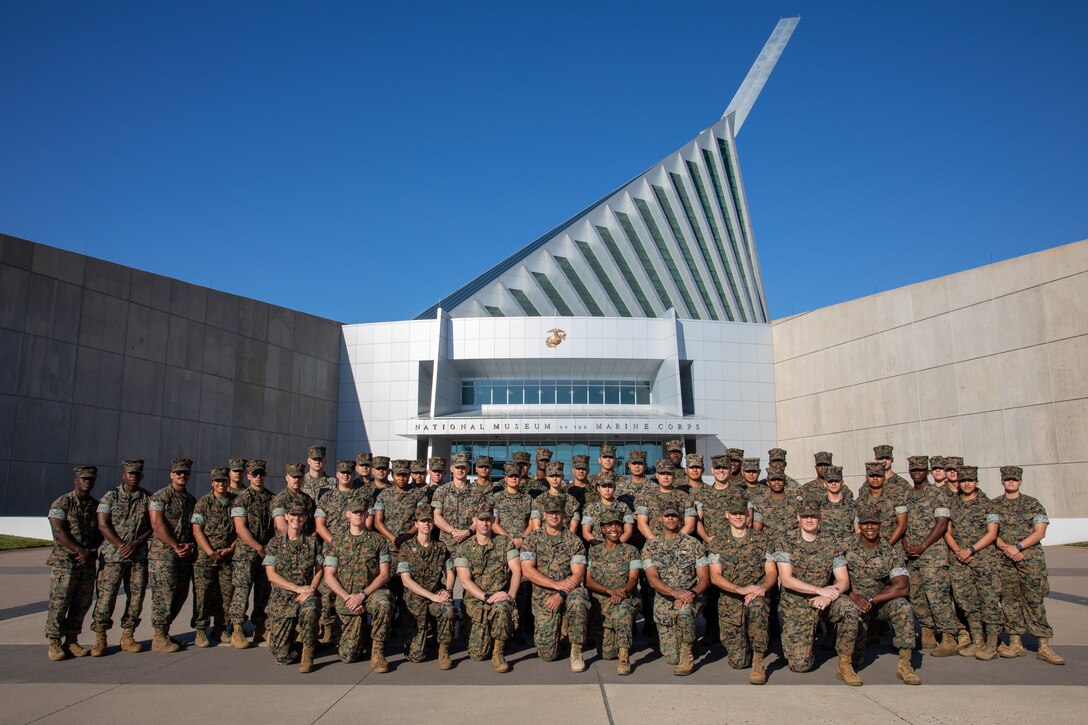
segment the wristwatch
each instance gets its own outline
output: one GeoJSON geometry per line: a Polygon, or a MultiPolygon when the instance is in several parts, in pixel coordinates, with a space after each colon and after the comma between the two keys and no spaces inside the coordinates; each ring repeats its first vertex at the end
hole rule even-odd
{"type": "Polygon", "coordinates": [[[871,606],[873,603],[873,597],[871,596],[866,596],[867,603],[868,602],[871,606]]]}
{"type": "Polygon", "coordinates": [[[1017,543],[1015,546],[1016,549],[1020,552],[1024,551],[1021,543],[1017,543]]]}

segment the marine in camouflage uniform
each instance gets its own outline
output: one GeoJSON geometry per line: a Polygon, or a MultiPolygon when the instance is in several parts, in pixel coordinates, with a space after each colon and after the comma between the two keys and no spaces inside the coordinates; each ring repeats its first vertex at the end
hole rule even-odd
{"type": "Polygon", "coordinates": [[[745,458],[741,463],[741,468],[738,482],[744,489],[747,497],[753,508],[759,500],[770,493],[765,481],[759,480],[760,468],[760,458],[745,458]]]}
{"type": "Polygon", "coordinates": [[[642,551],[642,564],[648,579],[656,594],[653,605],[653,617],[657,628],[661,653],[668,663],[674,665],[674,674],[684,676],[691,673],[694,663],[692,648],[696,637],[696,620],[703,607],[703,594],[709,583],[708,560],[705,546],[695,538],[681,533],[679,509],[675,506],[665,505],[660,514],[662,534],[647,542],[642,551]]]}
{"type": "MultiPolygon", "coordinates": [[[[326,491],[337,486],[336,478],[325,475],[323,468],[326,455],[326,447],[317,445],[311,445],[308,450],[307,460],[308,468],[304,475],[300,489],[315,502],[320,499],[321,495],[326,491]]],[[[313,533],[312,510],[308,518],[310,530],[306,534],[313,533]]]]}
{"type": "MultiPolygon", "coordinates": [[[[618,482],[622,477],[615,469],[616,459],[616,449],[613,444],[601,444],[599,457],[598,461],[601,468],[599,472],[588,478],[588,486],[595,487],[599,481],[607,479],[618,482]]],[[[586,463],[588,469],[588,456],[584,456],[586,463]]],[[[583,456],[579,456],[575,458],[583,458],[583,456]]]]}
{"type": "Polygon", "coordinates": [[[186,489],[191,472],[192,460],[179,458],[171,462],[171,483],[153,494],[149,503],[149,513],[154,533],[149,549],[149,572],[151,588],[152,619],[155,635],[152,644],[152,652],[176,652],[181,644],[169,637],[169,629],[187,599],[192,581],[195,546],[191,520],[196,500],[186,489]]]}
{"type": "MultiPolygon", "coordinates": [[[[629,527],[633,534],[635,521],[633,511],[623,502],[615,498],[607,502],[602,498],[598,497],[585,506],[579,521],[583,537],[589,544],[602,543],[604,538],[600,527],[603,515],[607,512],[615,512],[619,517],[625,533],[629,527]]],[[[605,482],[604,486],[615,486],[610,482],[605,482]]],[[[598,484],[599,489],[602,484],[598,484]]]]}
{"type": "Polygon", "coordinates": [[[694,502],[690,495],[673,487],[675,469],[669,460],[662,459],[657,462],[656,470],[659,486],[645,488],[635,503],[635,515],[641,531],[644,525],[651,535],[643,534],[646,539],[651,540],[665,532],[661,516],[666,509],[673,508],[680,512],[682,519],[682,532],[693,532],[696,526],[697,512],[694,502]]]}
{"type": "Polygon", "coordinates": [[[267,547],[262,563],[273,586],[267,609],[269,620],[269,647],[277,664],[291,664],[299,660],[293,648],[296,638],[302,645],[300,671],[307,672],[312,668],[319,616],[319,602],[317,587],[323,575],[323,542],[318,536],[303,534],[305,519],[309,518],[309,508],[300,500],[295,500],[284,514],[288,520],[288,530],[273,537],[267,547]]]}
{"type": "Polygon", "coordinates": [[[728,456],[720,455],[712,457],[712,472],[714,479],[713,484],[700,488],[693,496],[699,522],[697,530],[704,542],[708,542],[720,534],[729,531],[729,524],[726,518],[726,505],[733,491],[740,491],[747,501],[746,493],[738,485],[729,481],[730,462],[728,456]]]}
{"type": "Polygon", "coordinates": [[[1008,647],[1002,645],[998,650],[1002,657],[1015,657],[1023,654],[1021,636],[1025,631],[1039,640],[1037,658],[1052,664],[1061,665],[1065,662],[1050,646],[1053,631],[1047,620],[1044,599],[1050,591],[1045,556],[1041,545],[1049,520],[1046,510],[1038,500],[1020,492],[1022,481],[1022,468],[1015,466],[1003,466],[1000,471],[1005,494],[994,501],[1001,520],[997,544],[1001,555],[1001,603],[1005,618],[1005,630],[1011,635],[1008,647]]]}
{"type": "Polygon", "coordinates": [[[878,461],[866,463],[866,482],[859,492],[857,499],[858,506],[868,505],[877,507],[882,517],[881,534],[894,545],[900,543],[906,531],[908,509],[906,503],[906,491],[901,494],[886,487],[884,464],[878,461]]]}
{"type": "Polygon", "coordinates": [[[878,445],[873,448],[874,452],[874,458],[885,465],[885,489],[890,492],[905,497],[912,487],[911,483],[892,470],[892,465],[894,461],[893,454],[893,447],[889,445],[878,445]]]}
{"type": "MultiPolygon", "coordinates": [[[[288,510],[296,506],[304,508],[306,512],[304,535],[311,537],[315,532],[314,514],[316,510],[316,499],[304,489],[303,479],[307,476],[304,465],[297,463],[292,463],[285,466],[285,488],[272,499],[271,506],[275,529],[277,533],[284,533],[287,528],[285,517],[288,510]]],[[[322,493],[330,489],[324,487],[318,490],[322,493]]],[[[312,485],[309,490],[315,490],[312,485]]]]}
{"type": "Polygon", "coordinates": [[[477,486],[488,498],[499,489],[491,478],[492,470],[494,461],[492,457],[482,455],[476,457],[474,464],[475,476],[472,480],[473,485],[477,486]]]}
{"type": "Polygon", "coordinates": [[[563,462],[550,462],[547,466],[546,471],[549,486],[547,490],[534,499],[530,516],[531,526],[534,528],[542,526],[543,517],[542,513],[544,502],[551,498],[560,500],[564,507],[564,523],[569,530],[576,531],[580,516],[580,507],[578,501],[572,496],[565,493],[562,479],[563,473],[563,462]]]}
{"type": "Polygon", "coordinates": [[[83,656],[88,653],[77,641],[94,593],[95,565],[100,537],[96,515],[99,502],[90,495],[97,476],[97,468],[93,466],[78,466],[73,469],[73,491],[58,498],[50,505],[48,515],[55,542],[47,563],[52,569],[50,583],[49,605],[45,628],[46,637],[49,641],[49,659],[55,661],[63,659],[67,656],[83,656]]]}
{"type": "Polygon", "coordinates": [[[618,672],[622,675],[630,674],[629,654],[633,641],[634,620],[640,609],[640,600],[635,594],[642,565],[641,554],[633,545],[620,542],[619,538],[625,524],[623,515],[619,511],[610,509],[601,513],[598,526],[604,530],[601,541],[589,548],[587,570],[587,587],[591,593],[593,607],[592,618],[596,641],[600,643],[600,657],[605,660],[620,659],[618,672]]]}
{"type": "Polygon", "coordinates": [[[785,475],[779,468],[768,469],[767,484],[768,492],[753,502],[752,518],[754,530],[764,532],[771,541],[775,541],[789,531],[797,527],[797,510],[801,500],[799,489],[787,490],[785,475]]]}
{"type": "Polygon", "coordinates": [[[406,478],[395,469],[394,473],[395,485],[380,492],[374,504],[375,520],[375,529],[390,542],[394,549],[399,547],[400,543],[412,537],[415,532],[415,512],[420,505],[428,503],[423,489],[408,487],[406,478]],[[404,485],[400,484],[403,477],[404,485]]]}
{"type": "MultiPolygon", "coordinates": [[[[647,452],[643,450],[628,451],[628,465],[631,475],[625,477],[621,476],[617,482],[616,498],[624,503],[633,511],[636,499],[641,493],[644,487],[652,487],[656,484],[645,475],[647,460],[647,452]]],[[[636,538],[641,539],[636,529],[636,538]]]]}
{"type": "MultiPolygon", "coordinates": [[[[596,488],[588,476],[588,455],[574,455],[572,459],[572,480],[564,487],[564,492],[573,497],[578,503],[580,510],[585,508],[588,502],[595,498],[596,488]]],[[[617,484],[623,477],[618,475],[613,478],[617,484]]]]}
{"type": "Polygon", "coordinates": [[[842,468],[829,464],[824,470],[825,480],[820,487],[810,489],[812,496],[819,500],[821,517],[820,528],[824,534],[840,538],[844,546],[856,539],[857,504],[843,483],[842,468]]]}
{"type": "Polygon", "coordinates": [[[481,503],[490,503],[490,498],[467,480],[468,454],[458,453],[452,456],[451,468],[454,472],[454,480],[441,486],[434,494],[432,502],[435,512],[435,523],[442,531],[439,538],[449,547],[464,541],[471,533],[469,526],[476,507],[481,503]]]}
{"type": "Polygon", "coordinates": [[[259,635],[263,633],[266,621],[266,608],[270,593],[270,586],[261,562],[265,547],[275,533],[271,504],[274,495],[265,487],[266,465],[264,460],[254,459],[247,462],[247,476],[251,483],[235,500],[231,513],[238,536],[233,557],[232,582],[234,590],[229,615],[233,626],[232,647],[243,648],[249,646],[243,630],[251,588],[253,592],[252,613],[251,618],[256,630],[254,638],[259,643],[259,635]],[[243,530],[260,548],[255,548],[246,541],[243,530]]]}
{"type": "MultiPolygon", "coordinates": [[[[497,535],[506,536],[516,548],[520,549],[529,526],[530,516],[534,505],[532,497],[520,489],[523,484],[518,463],[506,464],[504,471],[505,488],[500,492],[493,494],[491,501],[495,518],[491,526],[497,535]]],[[[527,579],[521,578],[516,597],[517,613],[518,639],[523,642],[532,630],[532,585],[527,579]]]]}
{"type": "MultiPolygon", "coordinates": [[[[337,462],[337,485],[321,494],[314,513],[316,533],[321,537],[327,549],[334,538],[348,531],[346,508],[351,500],[357,497],[362,500],[367,512],[366,521],[373,515],[373,504],[372,494],[355,475],[362,459],[365,463],[365,470],[369,470],[370,454],[358,454],[354,463],[346,458],[337,462]]],[[[324,638],[320,643],[331,643],[332,639],[337,639],[340,621],[336,612],[335,597],[324,578],[318,588],[321,599],[321,627],[324,638]]]]}
{"type": "Polygon", "coordinates": [[[113,625],[112,618],[119,590],[123,587],[126,595],[126,605],[121,620],[123,633],[121,645],[123,651],[138,652],[143,648],[134,638],[134,630],[139,626],[147,583],[147,566],[148,540],[152,534],[149,515],[150,492],[139,485],[143,475],[143,460],[131,459],[123,462],[124,483],[104,495],[97,509],[99,528],[104,538],[100,551],[100,566],[97,578],[98,598],[94,609],[91,629],[102,636],[102,652],[97,645],[91,654],[104,654],[105,634],[113,625]],[[111,530],[115,538],[132,547],[130,552],[126,557],[119,547],[110,541],[108,534],[111,530]]]}
{"type": "MultiPolygon", "coordinates": [[[[412,662],[423,662],[426,657],[426,644],[433,620],[439,649],[439,669],[448,670],[453,666],[449,656],[449,646],[453,638],[454,608],[452,590],[454,582],[453,559],[444,543],[431,540],[433,517],[431,507],[425,502],[414,511],[414,520],[418,530],[417,535],[406,541],[399,548],[395,570],[404,585],[404,601],[409,614],[406,647],[407,659],[412,662]],[[418,586],[421,591],[414,591],[408,580],[418,586]]],[[[490,512],[490,504],[484,506],[490,512]]]]}
{"type": "Polygon", "coordinates": [[[211,473],[213,491],[199,499],[195,505],[192,521],[194,537],[197,543],[197,558],[193,570],[193,588],[194,596],[192,625],[197,633],[197,646],[209,646],[206,637],[201,635],[215,617],[216,630],[214,639],[220,636],[227,621],[226,617],[233,595],[232,575],[233,571],[232,559],[236,538],[236,534],[231,513],[235,496],[229,492],[229,471],[225,468],[214,468],[211,473]],[[211,553],[206,551],[200,540],[202,536],[211,553]]]}
{"type": "Polygon", "coordinates": [[[785,484],[786,491],[791,494],[799,497],[802,495],[801,488],[801,484],[795,479],[784,472],[787,466],[786,455],[787,457],[787,450],[780,448],[773,448],[768,451],[768,470],[776,470],[782,473],[785,484]]]}

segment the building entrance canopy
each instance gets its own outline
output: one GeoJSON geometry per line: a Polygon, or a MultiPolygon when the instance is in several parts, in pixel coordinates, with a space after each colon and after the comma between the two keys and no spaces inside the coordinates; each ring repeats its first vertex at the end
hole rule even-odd
{"type": "Polygon", "coordinates": [[[698,417],[626,417],[622,416],[602,417],[450,417],[422,418],[397,421],[394,432],[400,435],[420,439],[440,437],[505,438],[531,437],[536,438],[559,436],[571,438],[587,438],[636,437],[648,439],[662,437],[703,438],[717,435],[714,420],[698,417]]]}

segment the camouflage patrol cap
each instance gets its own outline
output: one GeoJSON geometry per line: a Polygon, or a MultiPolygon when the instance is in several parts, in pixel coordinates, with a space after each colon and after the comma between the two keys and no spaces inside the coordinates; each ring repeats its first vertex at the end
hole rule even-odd
{"type": "Polygon", "coordinates": [[[858,523],[881,523],[882,519],[879,508],[875,506],[867,504],[864,504],[858,508],[858,523]]]}
{"type": "Polygon", "coordinates": [[[442,457],[429,457],[427,463],[428,470],[435,471],[445,471],[447,464],[447,460],[442,457]]]}
{"type": "Polygon", "coordinates": [[[142,473],[144,468],[144,459],[128,459],[123,461],[123,471],[126,473],[142,473]]]}
{"type": "Polygon", "coordinates": [[[747,513],[748,509],[748,502],[746,494],[740,488],[730,488],[725,497],[725,511],[728,513],[735,513],[742,512],[747,513]]]}
{"type": "Polygon", "coordinates": [[[775,480],[785,480],[785,474],[781,468],[773,467],[769,467],[767,470],[766,478],[768,481],[775,480]]]}
{"type": "Polygon", "coordinates": [[[550,461],[553,455],[553,451],[546,448],[538,448],[536,451],[536,460],[539,461],[541,460],[550,461]]]}
{"type": "Polygon", "coordinates": [[[761,470],[760,459],[758,458],[742,458],[741,472],[758,472],[761,470]]]}
{"type": "Polygon", "coordinates": [[[489,468],[493,466],[493,458],[489,456],[485,456],[481,455],[476,457],[475,462],[475,467],[489,467],[489,468]]]}
{"type": "Polygon", "coordinates": [[[266,461],[262,459],[252,459],[247,462],[246,470],[248,474],[253,474],[257,472],[266,472],[266,461]]]}
{"type": "Polygon", "coordinates": [[[787,451],[781,448],[773,448],[768,451],[769,462],[786,462],[787,451]]]}
{"type": "Polygon", "coordinates": [[[802,497],[797,508],[797,516],[812,516],[821,517],[822,495],[807,495],[802,497]]]}
{"type": "Polygon", "coordinates": [[[885,473],[885,465],[880,461],[874,461],[865,463],[866,475],[868,477],[878,476],[883,477],[885,473]]]}
{"type": "Polygon", "coordinates": [[[397,459],[392,462],[391,469],[393,474],[400,475],[409,475],[410,471],[410,462],[406,459],[397,459]]]}
{"type": "Polygon", "coordinates": [[[645,464],[647,460],[647,452],[644,450],[633,450],[628,452],[628,463],[640,463],[645,464]]]}
{"type": "Polygon", "coordinates": [[[716,455],[711,458],[713,468],[728,468],[730,464],[729,455],[716,455]]]}
{"type": "Polygon", "coordinates": [[[372,465],[372,454],[368,452],[361,453],[357,453],[355,457],[355,464],[358,466],[368,466],[368,467],[372,465]]]}
{"type": "Polygon", "coordinates": [[[572,469],[589,469],[589,459],[588,455],[574,455],[572,458],[572,469]]]}
{"type": "Polygon", "coordinates": [[[347,512],[366,512],[368,508],[368,503],[365,495],[360,492],[355,492],[349,496],[345,509],[347,512]]]}
{"type": "Polygon", "coordinates": [[[417,521],[433,520],[434,516],[432,507],[426,503],[422,503],[416,507],[414,513],[414,520],[417,521]]]}
{"type": "Polygon", "coordinates": [[[613,524],[618,524],[622,525],[624,522],[622,514],[614,509],[606,509],[600,517],[599,524],[602,526],[613,524]]]}
{"type": "Polygon", "coordinates": [[[659,459],[656,464],[656,473],[660,473],[674,475],[675,473],[675,468],[672,462],[667,459],[659,459]]]}
{"type": "Polygon", "coordinates": [[[929,460],[927,456],[910,456],[908,459],[908,471],[921,470],[929,470],[929,460]]]}
{"type": "Polygon", "coordinates": [[[953,469],[957,468],[962,465],[964,465],[964,461],[963,457],[957,456],[944,456],[945,469],[953,469]]]}
{"type": "Polygon", "coordinates": [[[945,467],[945,460],[943,456],[929,456],[929,464],[931,469],[943,470],[945,467]]]}
{"type": "Polygon", "coordinates": [[[515,451],[512,455],[512,459],[514,463],[521,464],[527,464],[531,462],[531,454],[527,451],[515,451]]]}
{"type": "Polygon", "coordinates": [[[977,481],[977,466],[969,466],[965,465],[963,466],[959,466],[957,470],[959,482],[967,480],[972,481],[977,481]]]}
{"type": "Polygon", "coordinates": [[[301,516],[309,515],[309,509],[302,501],[295,501],[289,505],[286,511],[287,514],[301,516]]]}
{"type": "Polygon", "coordinates": [[[215,467],[211,469],[210,478],[213,481],[229,481],[229,469],[225,467],[215,467]]]}
{"type": "Polygon", "coordinates": [[[301,477],[305,475],[308,468],[306,464],[300,463],[288,463],[285,467],[286,476],[297,477],[301,477]]]}
{"type": "Polygon", "coordinates": [[[520,476],[520,467],[515,463],[508,463],[504,465],[504,477],[516,476],[520,476]]]}
{"type": "Polygon", "coordinates": [[[687,454],[685,458],[685,468],[704,468],[703,457],[701,454],[693,453],[691,454],[687,454]]]}
{"type": "Polygon", "coordinates": [[[745,452],[743,449],[735,448],[728,448],[725,454],[729,456],[730,461],[737,460],[743,460],[745,452]]]}
{"type": "Polygon", "coordinates": [[[410,472],[414,474],[426,473],[427,469],[426,463],[420,459],[413,459],[410,463],[410,472]]]}
{"type": "Polygon", "coordinates": [[[668,504],[663,507],[661,513],[661,517],[670,516],[675,516],[679,517],[680,513],[677,506],[672,504],[668,504]]]}
{"type": "Polygon", "coordinates": [[[814,457],[815,465],[831,465],[833,462],[833,453],[825,451],[815,452],[814,457]]]}
{"type": "Polygon", "coordinates": [[[337,461],[337,473],[354,473],[355,469],[355,465],[353,461],[345,459],[337,461]]]}
{"type": "Polygon", "coordinates": [[[684,449],[684,445],[682,440],[678,439],[675,439],[666,441],[664,448],[665,447],[666,452],[670,452],[677,451],[683,453],[684,449]]]}
{"type": "Polygon", "coordinates": [[[450,464],[452,468],[463,467],[467,468],[469,465],[469,454],[461,452],[459,453],[454,453],[451,457],[451,462],[450,464]]]}
{"type": "Polygon", "coordinates": [[[247,460],[243,458],[232,458],[228,460],[228,466],[231,471],[246,471],[247,460]]]}
{"type": "Polygon", "coordinates": [[[878,459],[887,458],[893,458],[893,446],[885,444],[878,445],[873,448],[874,452],[874,458],[878,459]]]}
{"type": "Polygon", "coordinates": [[[558,513],[563,514],[566,510],[566,495],[553,496],[548,494],[544,494],[538,498],[543,498],[544,500],[541,506],[542,513],[547,514],[551,514],[558,513]]]}
{"type": "Polygon", "coordinates": [[[618,478],[620,478],[613,472],[602,472],[597,476],[596,485],[598,487],[607,486],[616,487],[618,478]]]}
{"type": "Polygon", "coordinates": [[[82,465],[73,467],[73,472],[76,478],[85,479],[97,479],[97,467],[93,465],[82,465]]]}
{"type": "Polygon", "coordinates": [[[1000,470],[1001,478],[1002,481],[1009,480],[1013,480],[1022,481],[1023,467],[1010,465],[1008,466],[1002,466],[1000,470]]]}
{"type": "Polygon", "coordinates": [[[614,445],[610,444],[602,444],[600,448],[600,452],[599,456],[603,458],[605,457],[609,457],[616,458],[616,449],[614,445]]]}
{"type": "Polygon", "coordinates": [[[377,469],[383,469],[388,470],[390,467],[390,458],[387,456],[372,456],[372,468],[377,469]]]}
{"type": "Polygon", "coordinates": [[[476,518],[481,520],[486,519],[493,519],[495,515],[491,503],[481,502],[474,509],[473,516],[476,518]]]}
{"type": "Polygon", "coordinates": [[[308,458],[319,460],[324,460],[326,456],[326,447],[319,445],[311,445],[308,449],[308,458]]]}
{"type": "Polygon", "coordinates": [[[171,460],[171,472],[176,473],[191,473],[193,460],[186,458],[176,458],[171,460]]]}
{"type": "Polygon", "coordinates": [[[546,475],[549,476],[558,475],[562,476],[564,473],[564,463],[561,461],[550,461],[546,467],[546,475]]]}
{"type": "Polygon", "coordinates": [[[828,482],[843,482],[842,467],[838,466],[828,465],[824,475],[824,480],[828,482]]]}

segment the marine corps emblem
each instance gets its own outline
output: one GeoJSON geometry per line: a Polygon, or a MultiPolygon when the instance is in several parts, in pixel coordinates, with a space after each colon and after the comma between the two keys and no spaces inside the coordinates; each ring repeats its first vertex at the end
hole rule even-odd
{"type": "Polygon", "coordinates": [[[549,334],[545,341],[546,346],[550,348],[554,348],[561,344],[565,340],[567,333],[559,328],[554,328],[548,331],[549,334]]]}

